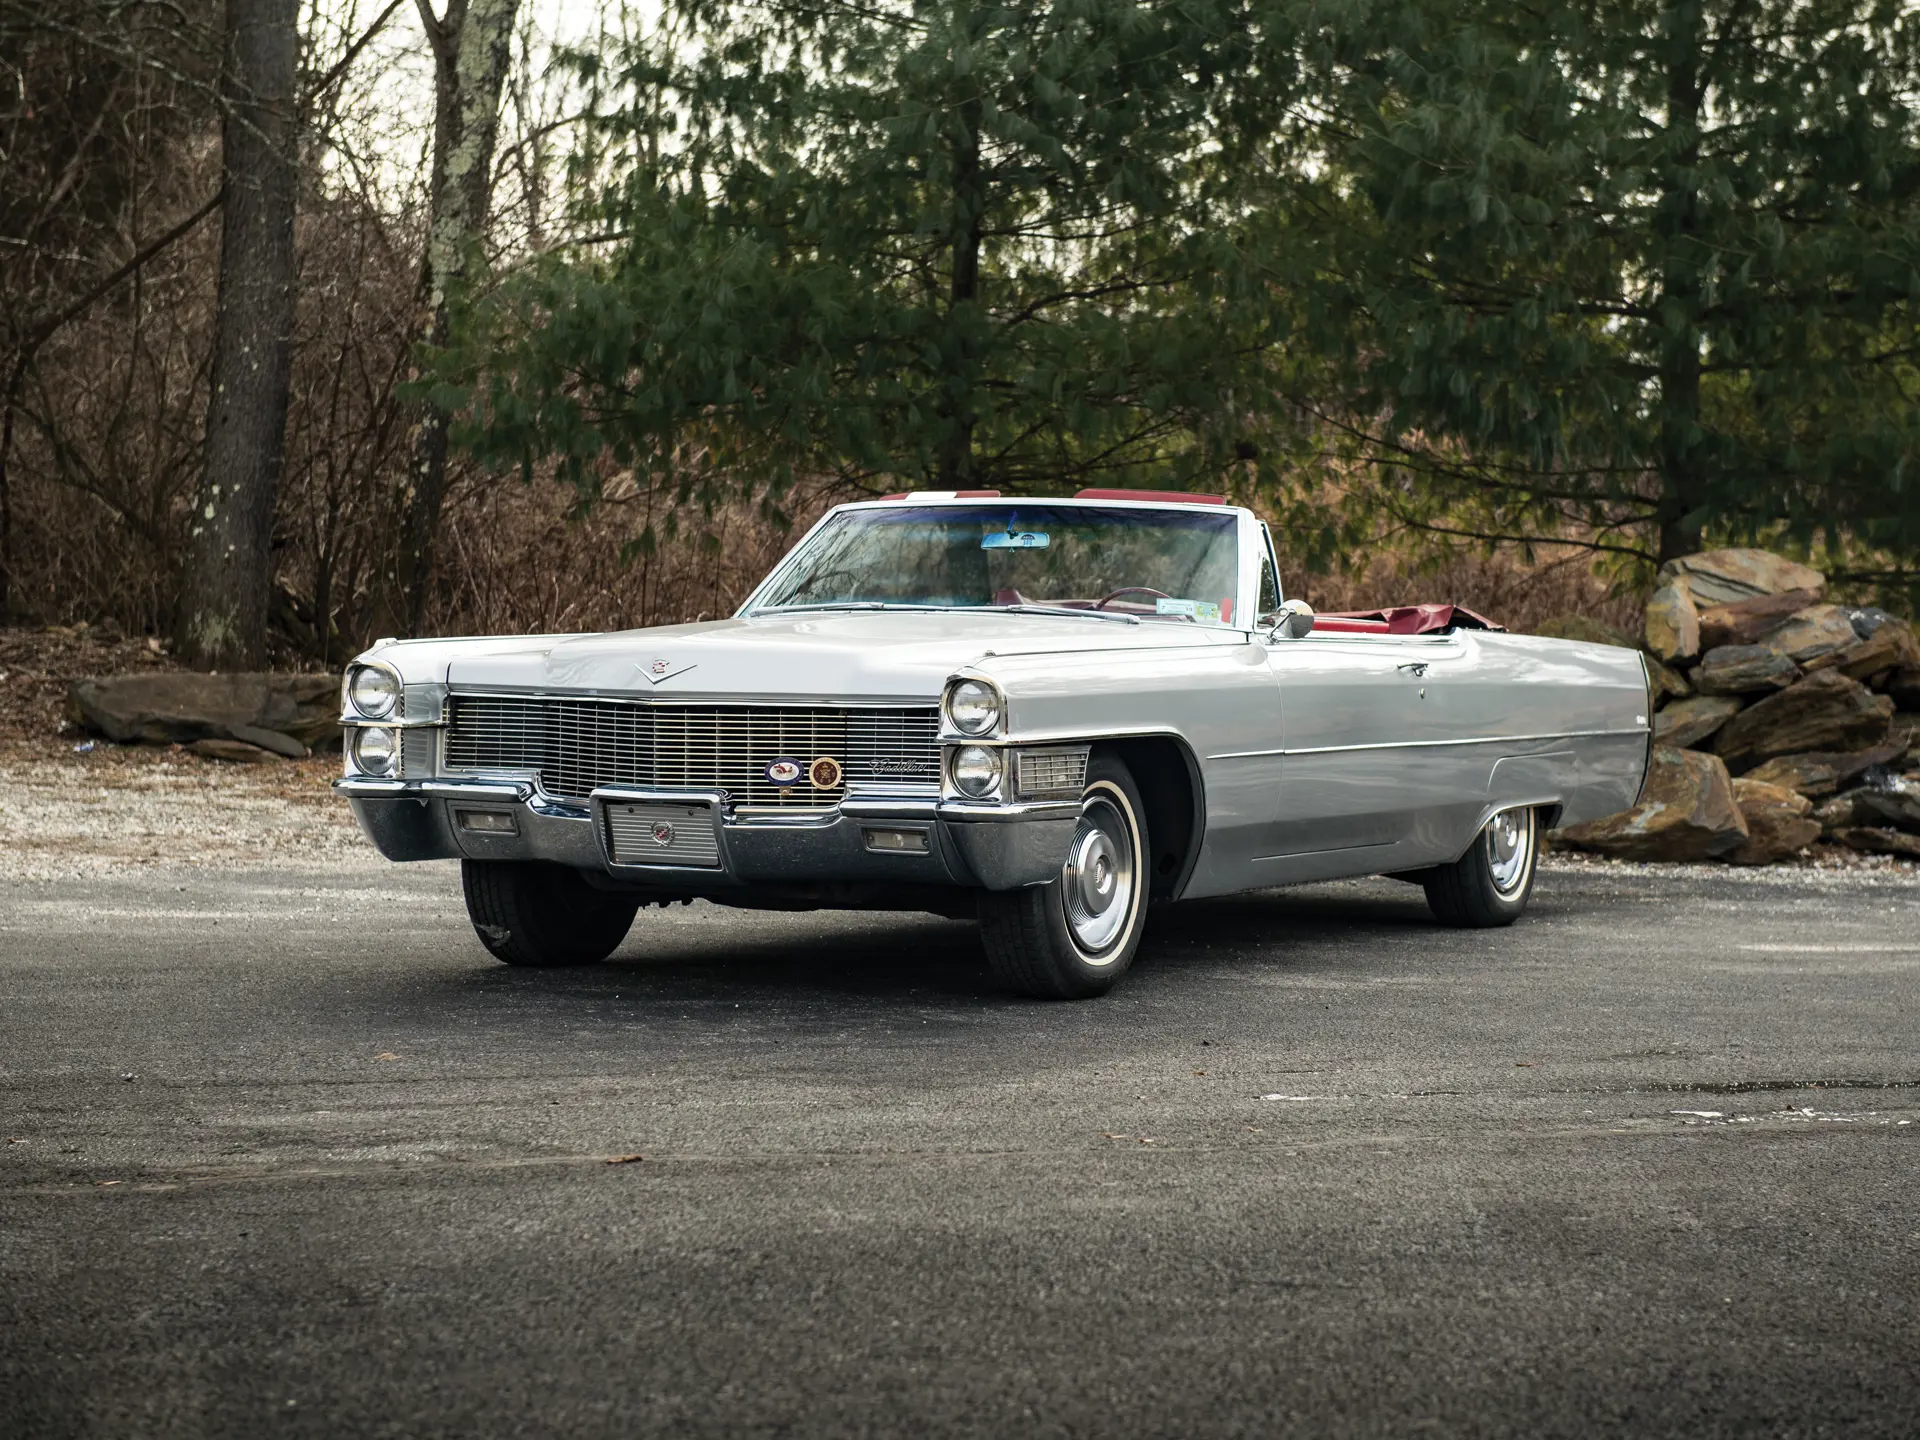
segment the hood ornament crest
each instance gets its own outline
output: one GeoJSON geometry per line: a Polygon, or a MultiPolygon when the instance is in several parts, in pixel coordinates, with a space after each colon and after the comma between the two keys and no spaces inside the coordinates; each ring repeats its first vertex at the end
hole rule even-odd
{"type": "Polygon", "coordinates": [[[680,665],[665,657],[657,657],[648,662],[641,662],[636,668],[640,677],[655,685],[696,668],[695,664],[680,665]]]}

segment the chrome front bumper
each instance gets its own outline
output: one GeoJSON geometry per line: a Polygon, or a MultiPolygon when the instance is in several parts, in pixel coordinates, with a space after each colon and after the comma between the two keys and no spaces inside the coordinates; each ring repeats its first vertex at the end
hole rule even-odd
{"type": "Polygon", "coordinates": [[[733,815],[720,795],[610,787],[596,792],[588,805],[553,802],[526,782],[346,778],[334,782],[335,791],[347,798],[363,831],[385,857],[397,861],[449,858],[553,861],[641,886],[702,893],[763,884],[873,881],[1008,890],[1049,882],[1059,875],[1080,812],[1077,800],[1040,801],[1001,805],[879,795],[849,796],[827,815],[733,815]],[[648,803],[706,806],[717,835],[717,866],[616,863],[606,820],[606,806],[648,803]],[[874,849],[875,831],[925,833],[925,851],[874,849]],[[513,833],[487,832],[465,827],[457,817],[468,810],[512,817],[513,833]]]}

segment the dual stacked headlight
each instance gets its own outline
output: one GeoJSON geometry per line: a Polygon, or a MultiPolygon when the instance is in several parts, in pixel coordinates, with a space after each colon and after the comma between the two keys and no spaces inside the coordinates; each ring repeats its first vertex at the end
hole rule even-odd
{"type": "MultiPolygon", "coordinates": [[[[949,726],[966,736],[990,736],[1000,727],[1004,713],[1004,700],[995,685],[979,679],[961,679],[949,684],[942,703],[949,726]]],[[[953,749],[948,760],[948,777],[954,789],[968,798],[983,799],[993,796],[1001,787],[1004,777],[1004,755],[998,747],[967,744],[953,749]]]]}
{"type": "MultiPolygon", "coordinates": [[[[402,691],[400,679],[393,671],[381,665],[362,664],[349,668],[344,685],[344,705],[348,718],[378,720],[391,718],[399,707],[402,691]]],[[[369,775],[386,776],[393,774],[398,765],[398,739],[396,731],[388,726],[373,725],[352,727],[348,740],[349,755],[356,769],[369,775]]]]}

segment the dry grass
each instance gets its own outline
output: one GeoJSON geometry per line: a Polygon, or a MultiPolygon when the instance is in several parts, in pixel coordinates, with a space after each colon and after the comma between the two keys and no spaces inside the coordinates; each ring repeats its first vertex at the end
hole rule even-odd
{"type": "Polygon", "coordinates": [[[70,730],[64,720],[67,689],[72,681],[93,676],[178,668],[163,645],[150,637],[128,636],[112,621],[97,625],[0,628],[0,750],[43,756],[54,753],[50,747],[70,730]]]}
{"type": "Polygon", "coordinates": [[[438,633],[467,634],[605,631],[716,618],[729,614],[836,496],[824,485],[807,486],[786,497],[784,513],[746,501],[707,510],[674,504],[671,497],[616,479],[592,508],[580,511],[574,492],[554,482],[471,477],[451,498],[431,629],[438,633]]]}
{"type": "Polygon", "coordinates": [[[1298,593],[1318,610],[1347,611],[1428,601],[1460,604],[1515,632],[1531,632],[1546,620],[1575,614],[1636,636],[1642,628],[1643,595],[1622,589],[1597,574],[1590,553],[1569,548],[1556,555],[1545,555],[1529,564],[1515,550],[1430,556],[1386,554],[1347,574],[1282,576],[1290,593],[1298,593]]]}

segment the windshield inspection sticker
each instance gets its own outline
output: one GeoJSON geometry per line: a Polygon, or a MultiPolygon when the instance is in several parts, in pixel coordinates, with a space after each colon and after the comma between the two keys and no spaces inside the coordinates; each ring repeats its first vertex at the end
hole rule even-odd
{"type": "Polygon", "coordinates": [[[1050,542],[1049,534],[1042,532],[1009,532],[990,533],[982,539],[981,548],[985,550],[1047,548],[1050,542]]]}
{"type": "Polygon", "coordinates": [[[1183,616],[1216,624],[1221,622],[1221,607],[1213,602],[1168,598],[1160,598],[1155,600],[1155,613],[1159,615],[1170,615],[1183,616]]]}

